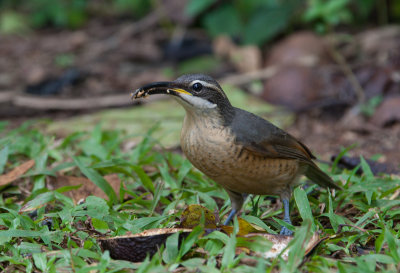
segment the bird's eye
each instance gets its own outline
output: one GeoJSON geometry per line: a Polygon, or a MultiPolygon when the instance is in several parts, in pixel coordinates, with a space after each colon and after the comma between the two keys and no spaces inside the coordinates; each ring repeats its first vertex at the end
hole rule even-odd
{"type": "Polygon", "coordinates": [[[202,84],[197,82],[198,83],[194,83],[192,86],[192,89],[197,92],[202,91],[200,90],[204,87],[203,86],[202,84]]]}

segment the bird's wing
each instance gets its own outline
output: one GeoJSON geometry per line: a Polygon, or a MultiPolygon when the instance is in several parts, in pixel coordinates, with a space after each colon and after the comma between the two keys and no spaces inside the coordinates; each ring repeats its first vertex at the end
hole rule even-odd
{"type": "Polygon", "coordinates": [[[341,189],[341,187],[335,184],[331,178],[326,174],[312,161],[315,157],[306,146],[289,134],[270,123],[262,118],[240,109],[236,108],[236,111],[234,119],[230,125],[235,138],[236,143],[243,146],[243,148],[252,153],[261,156],[273,158],[295,159],[299,160],[308,166],[305,175],[315,183],[319,184],[321,186],[339,189],[341,189]]]}
{"type": "Polygon", "coordinates": [[[262,156],[272,158],[277,158],[298,159],[304,161],[310,161],[315,158],[308,149],[308,148],[294,138],[289,135],[280,134],[282,135],[278,135],[270,136],[265,138],[261,141],[257,142],[242,142],[238,141],[244,148],[253,153],[262,156]]]}
{"type": "Polygon", "coordinates": [[[235,134],[236,143],[242,145],[247,150],[258,155],[271,158],[277,158],[298,159],[309,163],[315,157],[306,146],[289,134],[275,126],[269,122],[257,116],[243,110],[237,108],[234,120],[231,125],[233,133],[235,134]]]}

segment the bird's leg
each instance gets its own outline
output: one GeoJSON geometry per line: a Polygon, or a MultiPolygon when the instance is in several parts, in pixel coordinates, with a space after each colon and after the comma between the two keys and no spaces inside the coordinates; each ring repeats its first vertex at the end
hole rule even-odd
{"type": "MultiPolygon", "coordinates": [[[[289,199],[287,198],[282,198],[282,200],[284,208],[284,216],[283,220],[287,223],[291,225],[292,225],[292,223],[290,219],[289,203],[289,199]]],[[[288,236],[293,235],[293,232],[289,230],[289,229],[284,226],[283,225],[280,234],[282,235],[286,235],[288,236]]]]}
{"type": "Polygon", "coordinates": [[[223,224],[224,225],[228,225],[233,218],[237,212],[235,209],[232,209],[228,216],[223,224]]]}
{"type": "Polygon", "coordinates": [[[247,194],[242,194],[228,190],[226,190],[230,198],[231,202],[232,209],[230,213],[225,221],[223,225],[228,225],[233,218],[237,212],[239,212],[242,206],[244,201],[247,196],[247,194]]]}

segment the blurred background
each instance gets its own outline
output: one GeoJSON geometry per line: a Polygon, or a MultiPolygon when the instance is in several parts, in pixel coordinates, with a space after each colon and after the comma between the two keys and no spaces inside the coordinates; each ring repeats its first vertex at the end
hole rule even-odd
{"type": "Polygon", "coordinates": [[[287,129],[303,141],[327,161],[342,149],[355,143],[352,153],[395,165],[399,165],[400,126],[400,1],[391,0],[235,0],[231,1],[203,0],[0,0],[0,119],[9,121],[10,126],[18,126],[26,120],[47,120],[42,129],[61,135],[92,126],[100,122],[104,128],[121,128],[134,132],[145,132],[158,121],[162,122],[160,134],[170,133],[164,144],[168,147],[175,147],[183,113],[173,102],[159,102],[163,98],[154,97],[145,102],[146,107],[136,107],[140,102],[130,101],[130,92],[144,84],[155,81],[171,80],[185,73],[204,73],[213,76],[222,84],[235,105],[269,118],[274,123],[287,129]]]}

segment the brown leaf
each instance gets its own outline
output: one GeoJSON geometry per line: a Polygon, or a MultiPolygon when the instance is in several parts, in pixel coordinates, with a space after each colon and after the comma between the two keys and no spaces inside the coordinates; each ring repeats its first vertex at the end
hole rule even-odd
{"type": "MultiPolygon", "coordinates": [[[[103,237],[98,239],[103,250],[109,250],[111,258],[136,262],[141,262],[148,256],[152,257],[165,242],[168,237],[174,233],[181,232],[180,238],[183,238],[189,235],[192,230],[183,228],[161,228],[159,229],[154,229],[146,230],[140,233],[114,237],[103,237]]],[[[235,251],[236,254],[245,253],[251,256],[268,259],[273,259],[279,256],[284,249],[286,251],[280,256],[287,261],[290,249],[286,249],[291,240],[293,240],[293,236],[278,235],[262,233],[250,233],[243,237],[247,238],[251,238],[255,240],[260,237],[263,237],[272,243],[272,247],[265,251],[260,252],[258,251],[254,252],[245,247],[237,247],[235,251]]],[[[305,246],[305,255],[307,255],[323,241],[329,238],[327,237],[321,239],[318,233],[314,233],[305,246]]],[[[207,252],[203,249],[197,247],[193,252],[193,257],[204,257],[208,256],[207,252]]],[[[247,259],[241,262],[252,264],[258,260],[247,259]]]]}
{"type": "MultiPolygon", "coordinates": [[[[282,258],[286,260],[288,259],[289,249],[287,249],[283,254],[282,252],[287,246],[294,237],[293,236],[289,236],[270,234],[262,233],[264,234],[256,233],[252,233],[254,234],[249,234],[244,237],[249,238],[255,237],[256,238],[260,236],[265,238],[272,243],[272,248],[264,252],[256,252],[251,256],[255,256],[262,257],[268,259],[277,257],[282,253],[282,258]]],[[[317,232],[312,235],[312,236],[305,247],[305,255],[307,255],[324,240],[327,238],[320,238],[317,232]]]]}
{"type": "Polygon", "coordinates": [[[400,121],[400,96],[392,96],[394,97],[389,97],[384,100],[376,110],[371,120],[372,123],[379,126],[383,127],[392,123],[400,121]]]}
{"type": "MultiPolygon", "coordinates": [[[[107,196],[101,189],[88,179],[84,177],[64,176],[57,176],[56,178],[51,180],[48,186],[50,188],[55,189],[66,186],[75,186],[82,185],[80,188],[66,192],[64,194],[74,200],[75,203],[82,199],[84,199],[90,195],[93,195],[102,198],[107,198],[107,196]]],[[[120,187],[120,180],[117,174],[109,174],[104,177],[114,190],[118,194],[120,187]]]]}
{"type": "Polygon", "coordinates": [[[321,78],[320,71],[316,68],[299,65],[287,65],[281,67],[275,75],[265,82],[264,90],[262,94],[262,98],[271,103],[287,106],[291,109],[298,110],[307,106],[323,97],[322,93],[323,85],[321,78]]]}
{"type": "Polygon", "coordinates": [[[30,160],[14,168],[13,170],[6,174],[0,176],[0,186],[3,186],[8,184],[14,181],[19,178],[35,165],[35,161],[34,160],[30,160]]]}
{"type": "Polygon", "coordinates": [[[236,46],[233,41],[229,38],[225,36],[220,36],[214,40],[213,44],[213,48],[217,56],[228,59],[236,69],[240,72],[244,73],[248,72],[257,71],[262,67],[262,54],[259,48],[255,46],[236,46]]]}
{"type": "MultiPolygon", "coordinates": [[[[239,236],[244,236],[251,233],[263,233],[263,231],[258,229],[251,224],[245,220],[239,217],[238,216],[239,230],[237,234],[239,236]]],[[[227,226],[223,225],[219,228],[221,228],[221,230],[228,234],[231,234],[233,231],[233,227],[231,226],[227,226]]]]}

